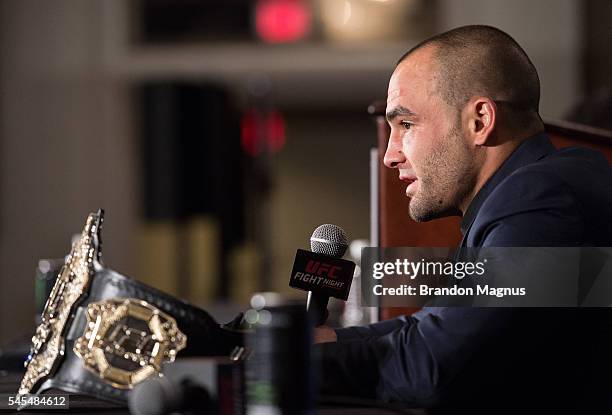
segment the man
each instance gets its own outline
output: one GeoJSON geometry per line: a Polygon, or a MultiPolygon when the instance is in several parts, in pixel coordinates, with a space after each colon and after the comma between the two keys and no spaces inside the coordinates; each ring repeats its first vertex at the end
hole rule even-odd
{"type": "MultiPolygon", "coordinates": [[[[388,85],[387,116],[391,131],[384,162],[387,167],[397,169],[401,180],[407,183],[406,196],[410,198],[409,215],[418,222],[451,215],[462,215],[463,247],[538,246],[612,246],[612,171],[602,154],[584,149],[555,150],[546,136],[538,110],[540,89],[537,71],[522,48],[506,33],[488,26],[466,26],[435,36],[414,47],[399,60],[388,85]]],[[[365,327],[333,330],[327,327],[317,328],[315,336],[322,359],[322,392],[326,394],[352,395],[447,411],[529,412],[534,409],[569,412],[580,409],[601,409],[611,392],[601,385],[590,369],[611,363],[590,358],[608,347],[610,321],[600,309],[590,313],[569,309],[494,309],[427,307],[415,314],[365,327]]]]}

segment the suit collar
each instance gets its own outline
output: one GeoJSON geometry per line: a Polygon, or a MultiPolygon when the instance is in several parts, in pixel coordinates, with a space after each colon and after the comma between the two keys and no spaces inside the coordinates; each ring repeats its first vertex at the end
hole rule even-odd
{"type": "Polygon", "coordinates": [[[464,238],[474,221],[482,205],[494,188],[513,172],[518,169],[534,162],[555,151],[555,147],[553,146],[545,132],[542,132],[524,140],[508,158],[504,161],[500,167],[478,192],[470,204],[461,222],[461,231],[464,238]]]}

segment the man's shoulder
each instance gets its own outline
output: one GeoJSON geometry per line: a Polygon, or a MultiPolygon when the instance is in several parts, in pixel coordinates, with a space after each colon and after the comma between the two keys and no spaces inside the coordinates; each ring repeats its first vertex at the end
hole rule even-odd
{"type": "Polygon", "coordinates": [[[511,174],[507,179],[518,180],[524,180],[529,178],[528,175],[548,175],[552,179],[556,178],[567,182],[571,185],[573,176],[578,179],[589,178],[598,178],[598,182],[608,181],[612,180],[612,169],[609,163],[605,157],[601,152],[591,149],[582,147],[567,147],[555,151],[530,164],[521,167],[511,174]]]}
{"type": "Polygon", "coordinates": [[[551,236],[550,245],[595,243],[599,237],[593,234],[604,221],[612,210],[612,169],[603,155],[597,151],[576,147],[555,151],[534,162],[519,168],[507,176],[489,195],[483,204],[474,223],[473,235],[480,234],[483,238],[476,238],[482,242],[487,232],[496,227],[514,235],[539,230],[542,234],[539,240],[542,244],[547,241],[547,234],[551,236]],[[565,236],[553,237],[552,227],[557,227],[565,236]],[[548,228],[543,229],[544,223],[548,228]]]}
{"type": "Polygon", "coordinates": [[[489,210],[497,205],[508,208],[513,207],[519,210],[530,209],[532,203],[538,204],[558,194],[566,194],[579,205],[591,198],[597,199],[603,203],[612,203],[612,168],[600,152],[586,148],[572,147],[556,151],[534,162],[519,168],[510,174],[493,190],[485,203],[489,210]]]}

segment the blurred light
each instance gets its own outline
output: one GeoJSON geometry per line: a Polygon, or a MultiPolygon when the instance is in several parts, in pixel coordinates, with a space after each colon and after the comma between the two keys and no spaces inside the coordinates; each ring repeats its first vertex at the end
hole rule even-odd
{"type": "Polygon", "coordinates": [[[345,0],[344,5],[344,11],[343,24],[347,24],[349,21],[351,17],[352,12],[351,5],[350,1],[346,0],[345,0]]]}
{"type": "Polygon", "coordinates": [[[284,43],[298,41],[310,32],[311,18],[310,12],[306,4],[303,0],[259,0],[255,8],[256,18],[256,29],[257,33],[262,40],[272,43],[284,43]]]}
{"type": "Polygon", "coordinates": [[[248,323],[252,325],[257,323],[259,318],[259,314],[257,310],[250,309],[245,312],[245,319],[248,323]]]}
{"type": "Polygon", "coordinates": [[[273,292],[261,292],[255,294],[251,297],[250,304],[252,308],[256,310],[260,310],[266,307],[272,307],[277,306],[282,303],[282,297],[279,293],[273,292]]]}
{"type": "Polygon", "coordinates": [[[51,265],[49,261],[45,260],[40,260],[38,266],[39,269],[41,273],[46,273],[50,271],[51,267],[51,265]]]}
{"type": "Polygon", "coordinates": [[[286,142],[285,129],[285,121],[281,114],[275,110],[265,113],[260,112],[254,109],[246,111],[242,117],[241,126],[241,145],[244,152],[253,157],[259,156],[265,150],[273,154],[279,152],[284,146],[286,142]]]}
{"type": "Polygon", "coordinates": [[[255,294],[251,299],[250,303],[253,308],[257,310],[261,310],[265,305],[265,299],[263,295],[259,294],[255,294]]]}
{"type": "Polygon", "coordinates": [[[320,12],[320,19],[324,35],[329,39],[342,42],[400,40],[407,31],[407,25],[411,25],[412,21],[418,17],[419,7],[419,0],[404,0],[400,1],[384,0],[314,0],[317,8],[320,12]]]}
{"type": "Polygon", "coordinates": [[[362,249],[370,246],[370,244],[369,240],[363,239],[356,239],[351,242],[349,246],[349,251],[351,258],[358,262],[362,259],[361,258],[362,249]]]}
{"type": "Polygon", "coordinates": [[[268,143],[269,149],[272,153],[276,153],[280,151],[284,146],[286,141],[285,132],[285,123],[284,119],[278,111],[274,111],[270,113],[268,121],[268,143]]]}
{"type": "Polygon", "coordinates": [[[262,325],[268,325],[271,323],[272,319],[272,315],[270,311],[266,310],[261,310],[259,313],[259,323],[262,325]]]}

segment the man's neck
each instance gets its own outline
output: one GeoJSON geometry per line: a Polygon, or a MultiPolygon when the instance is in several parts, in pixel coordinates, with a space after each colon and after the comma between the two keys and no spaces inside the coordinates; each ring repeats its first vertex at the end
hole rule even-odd
{"type": "Polygon", "coordinates": [[[482,151],[487,152],[483,156],[483,161],[476,176],[475,184],[472,191],[459,203],[459,208],[464,216],[471,203],[480,190],[517,148],[523,141],[543,130],[528,132],[520,134],[521,139],[514,139],[502,140],[501,144],[496,145],[492,147],[482,147],[482,151]]]}

